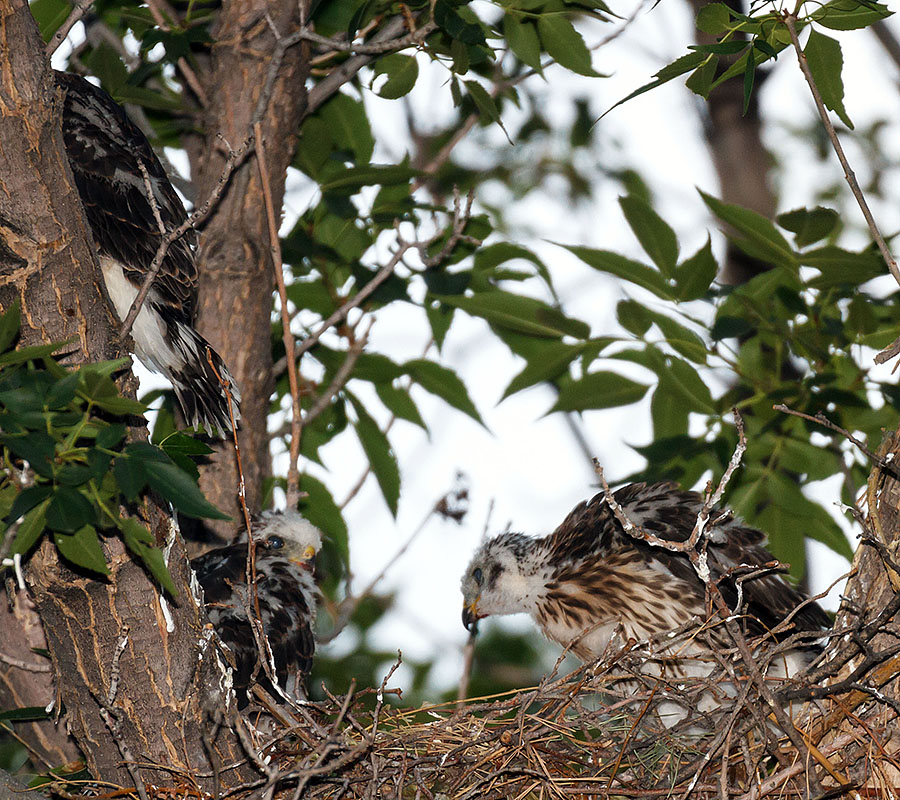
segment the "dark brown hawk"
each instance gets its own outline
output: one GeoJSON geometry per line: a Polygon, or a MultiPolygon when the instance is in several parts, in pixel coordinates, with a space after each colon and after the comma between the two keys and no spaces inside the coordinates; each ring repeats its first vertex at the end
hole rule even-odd
{"type": "MultiPolygon", "coordinates": [[[[614,636],[641,641],[707,617],[706,589],[686,555],[658,547],[628,535],[601,493],[577,506],[551,535],[537,539],[517,533],[505,533],[485,542],[475,554],[462,579],[463,621],[468,629],[485,616],[528,612],[549,638],[571,649],[584,662],[606,654],[614,636]]],[[[689,539],[704,501],[697,493],[681,490],[672,483],[637,483],[620,488],[613,496],[631,522],[659,539],[681,543],[689,539]]],[[[714,512],[706,529],[708,566],[727,604],[737,611],[739,593],[736,579],[775,560],[765,546],[765,535],[736,521],[729,513],[714,512]]],[[[741,583],[742,611],[752,634],[770,632],[807,599],[777,574],[770,571],[758,577],[749,577],[741,583]]],[[[801,631],[820,633],[830,627],[830,619],[815,602],[807,602],[792,618],[792,628],[781,636],[801,631]]],[[[701,657],[705,646],[696,637],[678,645],[678,657],[701,657]]],[[[816,647],[798,648],[786,670],[789,674],[806,663],[816,647]]]]}
{"type": "Polygon", "coordinates": [[[272,657],[274,673],[282,690],[291,698],[301,699],[304,679],[311,669],[315,646],[314,631],[318,592],[314,579],[315,555],[321,547],[321,533],[296,511],[267,511],[253,518],[252,529],[256,544],[255,555],[256,592],[247,583],[248,542],[244,530],[232,544],[208,552],[192,560],[192,566],[203,589],[209,618],[219,636],[232,652],[235,663],[233,682],[242,706],[246,701],[246,691],[254,677],[276,699],[281,700],[281,694],[273,689],[262,668],[257,669],[259,649],[247,615],[248,606],[253,613],[257,609],[272,657]]]}
{"type": "MultiPolygon", "coordinates": [[[[64,92],[63,135],[67,156],[96,246],[108,296],[119,319],[124,320],[165,236],[188,220],[185,209],[144,134],[130,121],[123,109],[106,93],[78,75],[56,72],[57,83],[64,92]]],[[[172,384],[187,422],[224,435],[231,427],[226,395],[207,359],[207,350],[218,374],[230,385],[235,419],[239,419],[240,394],[224,362],[194,328],[197,274],[194,256],[196,233],[190,228],[170,245],[157,275],[131,330],[136,356],[151,370],[162,373],[172,384]]]]}

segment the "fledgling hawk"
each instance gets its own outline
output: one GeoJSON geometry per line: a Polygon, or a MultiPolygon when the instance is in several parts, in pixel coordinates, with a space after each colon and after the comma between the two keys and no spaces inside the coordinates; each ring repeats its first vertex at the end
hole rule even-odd
{"type": "Polygon", "coordinates": [[[246,691],[254,677],[276,699],[281,700],[279,693],[275,692],[262,667],[257,671],[259,649],[247,615],[248,604],[253,614],[257,609],[271,653],[279,685],[289,697],[301,698],[304,679],[311,669],[315,646],[314,632],[318,592],[314,579],[315,556],[321,546],[321,532],[295,511],[267,511],[253,518],[251,526],[255,543],[256,592],[247,585],[248,541],[244,530],[232,544],[207,552],[192,560],[191,564],[203,589],[208,616],[219,636],[234,654],[235,668],[233,678],[241,706],[246,703],[246,691]]]}
{"type": "MultiPolygon", "coordinates": [[[[482,617],[523,612],[530,614],[547,637],[570,649],[585,662],[604,656],[614,636],[642,641],[707,616],[705,587],[686,556],[633,538],[625,531],[601,493],[577,506],[551,535],[537,539],[518,533],[505,533],[485,542],[475,554],[462,579],[463,621],[468,630],[482,617]]],[[[662,540],[682,542],[689,538],[703,504],[702,497],[668,482],[649,485],[641,483],[627,485],[615,492],[613,497],[633,524],[662,540]]],[[[737,578],[775,560],[764,546],[765,535],[720,512],[713,512],[706,533],[708,539],[707,554],[711,576],[731,609],[738,604],[737,578]]],[[[749,577],[741,583],[742,607],[751,633],[760,635],[773,629],[807,598],[778,575],[770,572],[758,577],[749,577]]],[[[792,617],[792,628],[781,636],[802,631],[824,632],[832,623],[818,604],[809,601],[792,617]]],[[[704,644],[695,637],[678,644],[678,658],[703,658],[704,644]]],[[[806,664],[816,648],[799,648],[785,669],[790,674],[806,664]]]]}
{"type": "MultiPolygon", "coordinates": [[[[186,210],[144,134],[130,121],[124,110],[105,92],[78,75],[56,71],[57,85],[65,92],[62,125],[66,153],[95,242],[108,296],[119,319],[124,320],[163,240],[160,224],[167,235],[187,220],[186,210]]],[[[188,424],[205,426],[210,432],[224,434],[231,430],[227,397],[207,359],[208,349],[215,368],[230,387],[235,420],[239,419],[240,394],[223,360],[194,328],[197,274],[194,256],[196,233],[191,228],[170,244],[160,269],[131,329],[137,357],[150,369],[162,373],[172,384],[188,424]]]]}

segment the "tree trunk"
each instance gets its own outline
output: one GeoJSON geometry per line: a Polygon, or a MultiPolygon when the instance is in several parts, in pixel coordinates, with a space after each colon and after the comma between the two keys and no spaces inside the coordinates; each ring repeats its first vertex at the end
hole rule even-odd
{"type": "MultiPolygon", "coordinates": [[[[896,760],[900,752],[900,738],[894,709],[900,707],[900,655],[896,655],[877,666],[860,682],[879,694],[852,691],[826,703],[823,726],[826,742],[852,732],[856,742],[842,750],[837,765],[846,771],[846,777],[864,786],[880,788],[900,785],[900,773],[896,760]]],[[[835,629],[860,626],[870,622],[892,602],[900,591],[900,572],[896,571],[900,546],[900,479],[876,465],[870,477],[867,492],[868,515],[864,532],[873,543],[864,543],[857,550],[853,564],[853,571],[844,593],[845,600],[835,622],[835,629]]],[[[883,651],[896,645],[900,636],[900,620],[897,615],[881,626],[878,633],[867,643],[871,652],[883,651]]],[[[896,464],[900,458],[900,430],[887,436],[879,452],[880,457],[896,464]]],[[[843,680],[858,666],[864,655],[859,651],[832,682],[843,680]]],[[[838,647],[854,646],[849,637],[843,637],[838,647]]]]}
{"type": "MultiPolygon", "coordinates": [[[[239,435],[248,505],[255,511],[261,505],[263,480],[271,474],[267,417],[274,384],[271,345],[272,294],[275,285],[266,213],[256,156],[251,156],[235,173],[215,214],[204,230],[200,250],[200,297],[197,327],[225,359],[242,393],[242,421],[239,435]]],[[[213,35],[216,43],[205,80],[210,100],[205,116],[205,144],[193,166],[197,196],[202,202],[219,180],[226,158],[220,135],[235,149],[251,135],[254,116],[271,69],[279,69],[270,98],[261,119],[266,160],[276,220],[282,205],[286,172],[294,152],[299,124],[306,107],[307,47],[299,45],[287,50],[279,68],[273,61],[277,41],[266,19],[267,14],[282,36],[294,31],[300,23],[297,2],[272,3],[265,0],[239,0],[224,5],[213,35]]],[[[226,445],[201,480],[201,487],[209,499],[228,513],[236,514],[237,470],[231,447],[226,445]]],[[[231,529],[219,523],[218,531],[231,529]]]]}
{"type": "MultiPolygon", "coordinates": [[[[758,74],[753,96],[745,114],[743,76],[735,77],[713,90],[703,108],[703,128],[719,180],[721,198],[726,202],[749,208],[770,219],[775,215],[776,199],[769,182],[769,174],[773,161],[762,141],[762,126],[757,98],[763,76],[758,74]]],[[[741,285],[771,266],[748,256],[733,245],[729,245],[725,264],[720,279],[728,285],[741,285]]],[[[712,44],[716,42],[716,37],[697,31],[697,43],[712,44]]],[[[704,6],[708,4],[707,0],[689,0],[695,14],[704,6]]],[[[727,5],[744,12],[742,0],[730,0],[727,5]]],[[[729,65],[728,58],[722,57],[722,70],[729,65]]]]}
{"type": "MultiPolygon", "coordinates": [[[[235,733],[227,725],[217,730],[211,710],[223,707],[223,670],[204,632],[205,616],[189,590],[190,571],[180,537],[175,535],[168,563],[178,593],[177,602],[166,603],[147,575],[127,555],[119,538],[108,539],[104,545],[112,575],[105,581],[85,578],[62,566],[50,541],[45,541],[27,564],[26,577],[46,634],[55,679],[67,712],[67,723],[95,777],[123,786],[146,780],[162,786],[185,785],[185,773],[206,775],[196,780],[201,790],[210,791],[247,779],[249,767],[216,774],[221,765],[246,759],[235,733]],[[124,761],[141,762],[140,770],[124,761]]],[[[84,215],[75,192],[63,146],[59,118],[61,106],[40,37],[25,0],[0,0],[0,117],[0,259],[0,301],[5,309],[17,297],[23,310],[23,343],[74,338],[70,360],[98,360],[116,355],[116,329],[98,282],[99,276],[84,215]]],[[[170,520],[158,505],[149,504],[150,528],[159,544],[170,539],[170,520]]]]}

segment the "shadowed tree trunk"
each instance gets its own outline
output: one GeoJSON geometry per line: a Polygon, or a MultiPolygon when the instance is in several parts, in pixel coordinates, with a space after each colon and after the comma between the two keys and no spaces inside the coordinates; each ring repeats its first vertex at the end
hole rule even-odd
{"type": "MultiPolygon", "coordinates": [[[[205,618],[190,591],[188,565],[180,537],[175,536],[168,563],[178,594],[177,602],[164,603],[156,586],[127,555],[119,538],[106,539],[105,550],[111,574],[107,581],[82,577],[60,563],[54,547],[46,540],[27,563],[26,579],[42,621],[61,700],[68,712],[67,722],[94,776],[123,786],[146,780],[162,785],[184,782],[184,772],[206,774],[197,783],[207,791],[245,779],[242,769],[226,771],[214,782],[213,771],[223,764],[242,760],[245,756],[233,731],[225,725],[216,734],[208,710],[221,704],[222,670],[210,646],[203,647],[205,618]],[[122,765],[132,760],[142,763],[141,769],[122,765]]],[[[5,310],[15,298],[22,302],[23,344],[74,338],[69,359],[95,361],[117,355],[116,330],[98,282],[99,275],[87,228],[64,152],[59,121],[61,105],[38,32],[25,0],[0,0],[0,41],[17,46],[0,48],[0,237],[0,302],[5,310]]],[[[149,526],[159,544],[170,539],[170,521],[159,505],[149,504],[149,526]]]]}
{"type": "MultiPolygon", "coordinates": [[[[762,142],[762,125],[757,98],[763,76],[757,73],[757,83],[745,114],[744,108],[743,76],[736,76],[712,91],[702,109],[704,131],[720,184],[720,198],[726,202],[749,208],[770,219],[775,215],[776,199],[769,182],[772,159],[762,142]]],[[[725,284],[741,285],[770,267],[766,264],[746,255],[733,245],[729,245],[726,264],[720,277],[725,284]]],[[[697,41],[701,44],[714,44],[717,37],[697,31],[697,41]]],[[[695,15],[707,4],[707,0],[690,0],[690,5],[695,15]]],[[[745,13],[741,0],[729,0],[727,5],[745,13]]],[[[730,62],[723,56],[721,70],[725,69],[730,62]]]]}
{"type": "MultiPolygon", "coordinates": [[[[242,393],[242,422],[239,436],[248,504],[253,511],[260,507],[263,480],[271,473],[267,417],[274,381],[272,370],[271,333],[272,294],[275,284],[269,241],[269,232],[257,158],[251,157],[236,171],[215,215],[203,232],[200,251],[200,293],[198,327],[226,361],[242,393]]],[[[203,79],[210,99],[204,118],[205,142],[192,164],[197,196],[202,201],[217,183],[227,157],[220,136],[235,149],[251,135],[254,119],[271,68],[279,71],[261,118],[265,153],[275,213],[281,208],[287,168],[293,156],[299,123],[306,107],[305,82],[308,70],[302,45],[287,49],[280,67],[274,61],[277,39],[265,17],[267,13],[282,36],[294,31],[299,24],[298,3],[241,0],[224,5],[213,35],[217,42],[203,79]]],[[[233,450],[227,444],[201,479],[201,487],[209,498],[227,513],[236,514],[237,473],[233,450]]],[[[216,525],[218,532],[230,532],[234,527],[227,522],[216,525]]]]}

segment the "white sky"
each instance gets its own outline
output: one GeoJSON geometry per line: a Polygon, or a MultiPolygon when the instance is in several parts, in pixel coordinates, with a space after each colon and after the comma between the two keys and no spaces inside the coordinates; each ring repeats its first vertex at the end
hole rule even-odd
{"type": "MultiPolygon", "coordinates": [[[[351,534],[351,556],[356,588],[363,586],[391,558],[442,494],[452,487],[458,470],[468,476],[471,505],[463,526],[433,519],[379,588],[398,591],[399,605],[375,631],[379,644],[416,658],[439,657],[432,681],[442,687],[457,680],[465,634],[460,619],[459,579],[482,534],[492,502],[491,533],[511,524],[514,529],[541,535],[550,532],[576,503],[594,493],[593,474],[561,416],[543,417],[553,400],[549,389],[536,387],[497,404],[506,385],[522,367],[479,321],[458,312],[443,351],[443,362],[461,375],[490,432],[417,387],[413,392],[432,435],[399,420],[390,434],[404,477],[398,518],[393,521],[372,476],[344,512],[351,534]]],[[[719,254],[723,244],[694,187],[718,194],[717,180],[702,138],[696,98],[677,79],[618,108],[598,124],[607,167],[634,163],[655,192],[658,212],[677,230],[683,253],[693,252],[712,231],[719,254]]],[[[515,223],[534,232],[527,242],[550,266],[564,306],[571,315],[589,322],[595,335],[615,332],[614,309],[624,290],[544,239],[600,247],[643,257],[618,208],[619,186],[602,178],[598,170],[593,201],[574,208],[552,195],[529,199],[507,210],[515,223]]],[[[573,97],[588,96],[595,116],[650,79],[653,73],[687,51],[692,29],[685,3],[660,3],[650,11],[643,10],[626,33],[594,54],[595,70],[613,75],[607,79],[580,78],[558,68],[547,69],[546,115],[566,127],[571,123],[573,97]]],[[[798,128],[813,119],[814,108],[794,58],[785,51],[760,95],[768,145],[785,166],[781,210],[812,204],[812,191],[840,175],[836,163],[827,177],[811,169],[809,156],[775,123],[798,128]]],[[[829,33],[843,42],[847,113],[860,128],[883,116],[891,121],[889,163],[899,161],[897,70],[869,32],[829,33]]],[[[643,465],[641,459],[625,445],[649,442],[649,401],[631,409],[585,413],[581,430],[613,482],[643,465]]],[[[402,304],[378,316],[369,348],[400,361],[419,356],[428,336],[420,311],[402,304]]],[[[359,477],[363,462],[359,444],[350,432],[322,451],[329,472],[311,468],[341,500],[359,477]]],[[[418,120],[447,120],[453,112],[445,72],[420,60],[422,75],[410,99],[418,120]]],[[[379,144],[375,160],[393,160],[405,149],[405,129],[396,104],[368,95],[367,102],[379,144]]],[[[810,545],[812,588],[819,592],[848,566],[814,542],[810,545]]],[[[296,175],[289,178],[285,228],[317,198],[306,180],[296,175]]],[[[882,228],[889,233],[900,229],[900,205],[892,203],[874,209],[882,228]]],[[[861,150],[845,135],[843,142],[863,184],[868,170],[861,150]]],[[[839,497],[833,481],[816,496],[826,506],[839,497]]],[[[610,33],[610,26],[598,26],[585,35],[589,45],[610,33]]],[[[478,146],[462,142],[459,157],[478,159],[478,146]]],[[[157,385],[159,379],[141,371],[142,387],[157,385]]],[[[525,630],[529,621],[510,617],[502,622],[525,630]]],[[[626,17],[634,5],[615,3],[614,8],[626,17]]],[[[330,647],[340,650],[353,644],[338,638],[330,647]]],[[[493,138],[501,147],[506,138],[495,129],[493,138]]],[[[488,186],[485,198],[496,199],[488,186]]],[[[403,670],[394,679],[404,684],[403,670]]]]}

